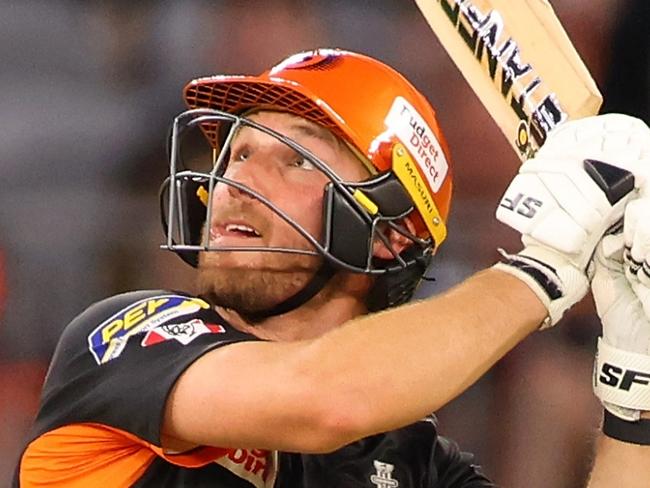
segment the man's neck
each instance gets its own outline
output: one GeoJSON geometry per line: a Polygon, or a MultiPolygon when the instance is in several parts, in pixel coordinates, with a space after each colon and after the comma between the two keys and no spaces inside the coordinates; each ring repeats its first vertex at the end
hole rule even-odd
{"type": "Polygon", "coordinates": [[[218,313],[224,317],[234,327],[242,331],[264,339],[275,341],[292,341],[312,339],[320,336],[357,316],[367,313],[367,309],[363,299],[367,290],[366,286],[361,294],[356,278],[366,278],[352,275],[342,283],[338,279],[332,282],[305,305],[282,315],[272,316],[254,324],[247,321],[234,310],[217,308],[218,313]]]}

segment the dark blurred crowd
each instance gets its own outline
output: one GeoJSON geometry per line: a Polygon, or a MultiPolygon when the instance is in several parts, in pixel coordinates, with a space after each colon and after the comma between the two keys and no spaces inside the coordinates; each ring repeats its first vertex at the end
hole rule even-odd
{"type": "MultiPolygon", "coordinates": [[[[191,273],[176,257],[157,249],[162,240],[158,214],[157,189],[166,172],[166,136],[171,118],[183,109],[180,99],[181,87],[194,77],[218,73],[256,73],[290,53],[318,46],[342,47],[376,56],[404,73],[433,103],[452,150],[456,186],[448,237],[429,273],[437,279],[417,292],[422,297],[442,290],[496,260],[495,247],[517,248],[516,236],[494,221],[493,211],[519,161],[437,42],[413,3],[382,0],[221,0],[147,1],[0,0],[0,377],[0,486],[6,486],[36,406],[46,366],[63,326],[91,303],[116,292],[144,288],[192,289],[191,273]]],[[[464,449],[476,452],[486,471],[504,487],[581,487],[589,465],[590,442],[597,427],[600,409],[590,390],[590,368],[599,324],[587,299],[557,329],[531,337],[494,368],[485,378],[440,413],[442,432],[456,439],[464,449]]],[[[650,70],[650,4],[645,0],[556,0],[551,2],[606,97],[605,109],[649,118],[650,70]]]]}

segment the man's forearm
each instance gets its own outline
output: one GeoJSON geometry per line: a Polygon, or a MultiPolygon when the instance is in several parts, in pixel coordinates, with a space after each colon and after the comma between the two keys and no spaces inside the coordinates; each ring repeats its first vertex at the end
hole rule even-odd
{"type": "Polygon", "coordinates": [[[619,441],[601,434],[597,442],[594,463],[590,477],[588,488],[609,488],[613,487],[636,488],[647,488],[650,484],[650,446],[643,446],[619,441]]]}
{"type": "Polygon", "coordinates": [[[313,342],[312,358],[319,363],[313,366],[324,372],[340,372],[323,377],[325,391],[334,391],[354,399],[352,408],[362,408],[357,417],[364,419],[363,434],[395,428],[436,410],[460,394],[521,340],[537,328],[546,316],[547,311],[528,286],[513,276],[490,268],[474,276],[441,296],[354,320],[349,324],[313,342]],[[381,335],[382,341],[369,341],[375,335],[381,335]]]}

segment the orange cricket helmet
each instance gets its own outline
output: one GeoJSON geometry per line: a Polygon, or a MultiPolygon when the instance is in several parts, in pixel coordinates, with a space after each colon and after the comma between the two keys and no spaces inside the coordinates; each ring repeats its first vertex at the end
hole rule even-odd
{"type": "MultiPolygon", "coordinates": [[[[243,113],[253,108],[286,111],[321,125],[346,141],[375,173],[390,170],[396,175],[412,199],[417,211],[413,213],[418,235],[433,237],[433,251],[445,240],[452,188],[452,178],[447,144],[437,121],[435,112],[423,95],[397,71],[383,63],[367,56],[339,49],[318,49],[292,55],[259,76],[241,76],[223,75],[200,78],[190,82],[184,89],[185,101],[190,108],[209,108],[235,114],[243,113]]],[[[214,147],[219,146],[218,124],[202,124],[204,132],[214,147]]]]}
{"type": "Polygon", "coordinates": [[[201,251],[245,251],[294,252],[290,249],[265,247],[216,249],[209,244],[203,223],[211,220],[213,190],[217,184],[229,185],[247,193],[279,215],[314,247],[314,254],[326,257],[325,263],[307,287],[270,310],[260,311],[258,317],[280,314],[300,306],[316,294],[337,269],[372,274],[377,278],[366,300],[369,310],[377,310],[408,301],[435,251],[445,239],[452,187],[452,178],[447,146],[432,108],[425,98],[397,71],[371,57],[338,49],[319,49],[293,55],[258,76],[214,76],[196,79],[185,86],[184,97],[190,109],[174,119],[170,173],[161,190],[161,213],[167,241],[163,247],[176,252],[183,260],[196,267],[201,251]],[[309,160],[331,179],[324,189],[323,240],[319,241],[291,218],[286,218],[273,202],[226,177],[229,146],[237,127],[248,126],[273,136],[309,160]],[[325,127],[344,141],[369,169],[372,176],[361,182],[342,181],[327,165],[294,141],[247,118],[246,113],[263,109],[288,112],[325,127]],[[184,167],[178,150],[182,132],[190,127],[200,127],[215,151],[213,167],[209,172],[197,172],[184,167]],[[389,227],[409,239],[413,245],[398,253],[392,248],[393,259],[379,259],[372,254],[373,244],[378,238],[391,248],[381,229],[389,227]],[[414,232],[402,223],[407,215],[413,224],[414,232]]]}

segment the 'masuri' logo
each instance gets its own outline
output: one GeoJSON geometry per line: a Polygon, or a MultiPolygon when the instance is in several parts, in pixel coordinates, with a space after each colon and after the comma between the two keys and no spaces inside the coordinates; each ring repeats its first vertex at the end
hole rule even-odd
{"type": "Polygon", "coordinates": [[[394,469],[394,465],[374,460],[374,466],[376,470],[376,474],[371,475],[370,478],[371,482],[379,488],[396,488],[399,486],[399,482],[392,478],[392,473],[394,469]]]}

